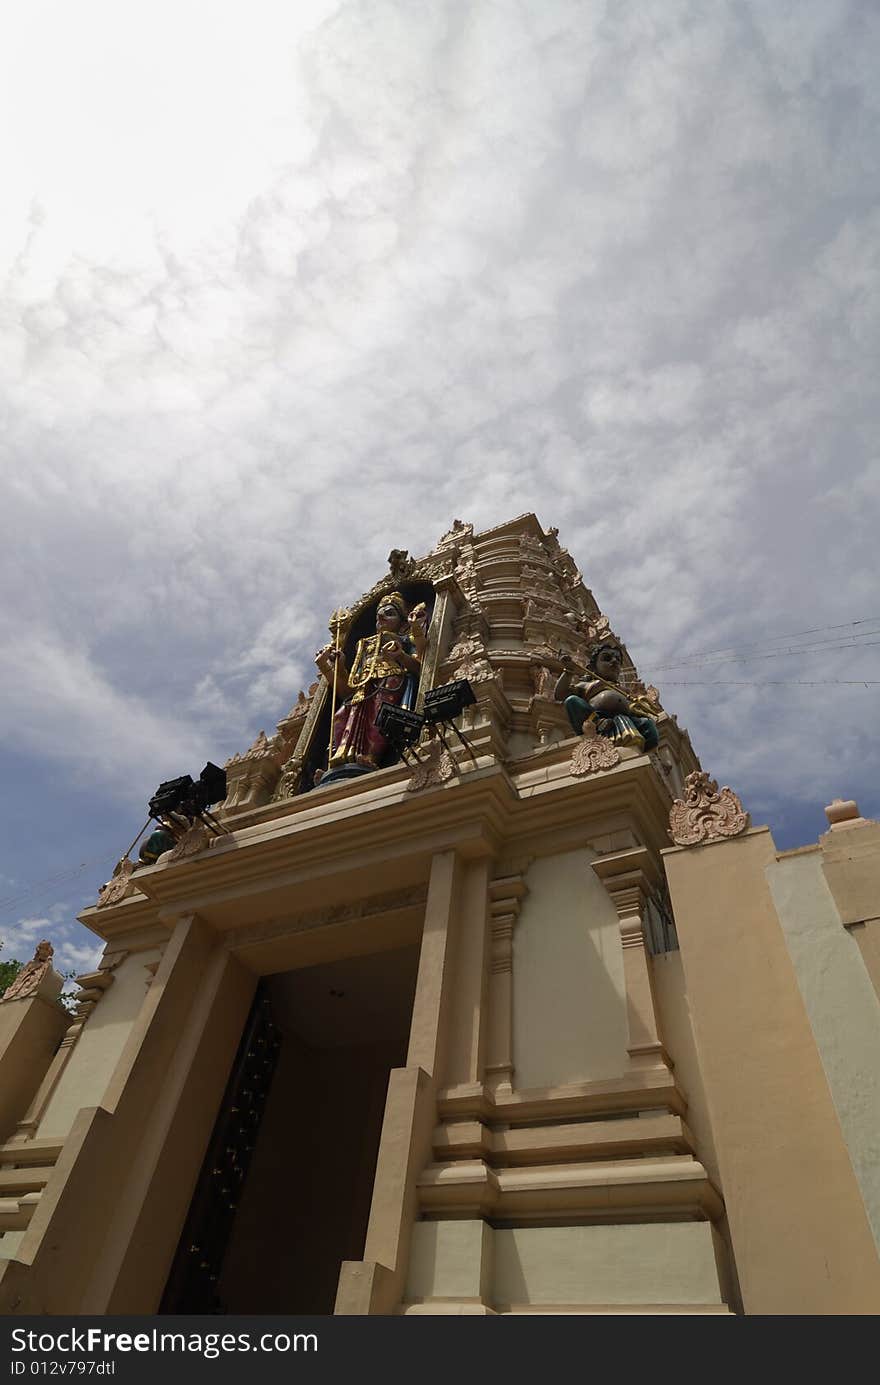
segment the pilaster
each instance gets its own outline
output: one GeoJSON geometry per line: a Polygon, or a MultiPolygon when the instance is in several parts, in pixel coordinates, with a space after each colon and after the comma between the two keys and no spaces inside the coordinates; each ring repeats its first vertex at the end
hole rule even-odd
{"type": "Polygon", "coordinates": [[[525,860],[501,863],[500,872],[489,884],[490,914],[489,1010],[490,1015],[489,1042],[486,1069],[487,1085],[493,1094],[512,1092],[513,1077],[513,975],[513,932],[522,901],[528,891],[524,876],[530,862],[525,860]]]}
{"type": "Polygon", "coordinates": [[[658,1007],[654,991],[652,970],[647,950],[645,917],[648,901],[660,878],[659,868],[646,847],[638,847],[598,858],[590,864],[610,896],[618,915],[623,953],[627,1008],[628,1036],[627,1052],[636,1065],[670,1064],[660,1038],[658,1020],[658,1007]]]}

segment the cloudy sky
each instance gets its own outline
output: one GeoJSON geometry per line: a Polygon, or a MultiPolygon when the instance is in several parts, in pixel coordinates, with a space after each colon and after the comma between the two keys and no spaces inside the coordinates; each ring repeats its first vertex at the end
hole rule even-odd
{"type": "Polygon", "coordinates": [[[305,684],[330,611],[374,582],[392,545],[423,554],[457,516],[484,528],[529,509],[556,526],[640,667],[688,729],[707,769],[736,788],[783,848],[816,839],[830,798],[857,796],[863,812],[880,816],[876,747],[880,598],[877,591],[880,7],[857,0],[283,0],[244,4],[30,0],[6,15],[0,69],[3,216],[0,220],[0,513],[2,517],[0,939],[21,957],[47,932],[66,966],[83,970],[95,956],[92,938],[74,921],[140,825],[158,780],[223,759],[279,720],[305,684]],[[749,660],[702,663],[686,657],[723,648],[749,652],[749,660]]]}

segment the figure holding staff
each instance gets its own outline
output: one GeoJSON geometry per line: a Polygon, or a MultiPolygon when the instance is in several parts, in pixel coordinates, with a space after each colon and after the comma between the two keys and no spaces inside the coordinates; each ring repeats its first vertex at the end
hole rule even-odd
{"type": "Polygon", "coordinates": [[[315,664],[333,688],[332,722],[328,768],[331,773],[348,765],[357,773],[379,768],[388,749],[388,742],[375,725],[382,704],[391,703],[410,709],[415,707],[423,654],[427,643],[427,609],[422,602],[410,612],[402,593],[395,591],[380,598],[376,613],[376,634],[360,639],[349,670],[340,637],[341,618],[335,621],[335,641],[316,653],[315,664]],[[336,696],[343,698],[342,705],[336,708],[336,696]]]}

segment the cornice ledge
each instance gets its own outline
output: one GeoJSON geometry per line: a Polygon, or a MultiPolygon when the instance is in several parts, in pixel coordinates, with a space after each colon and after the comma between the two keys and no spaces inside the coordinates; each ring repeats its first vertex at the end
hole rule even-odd
{"type": "Polygon", "coordinates": [[[142,891],[136,895],[128,897],[117,904],[100,908],[96,905],[90,906],[77,915],[78,920],[95,935],[105,941],[116,940],[135,930],[141,930],[156,924],[157,919],[155,901],[142,891]]]}
{"type": "Polygon", "coordinates": [[[515,1123],[543,1119],[575,1118],[622,1111],[663,1110],[684,1117],[688,1101],[667,1068],[636,1068],[623,1077],[552,1087],[515,1090],[509,1093],[495,1092],[481,1084],[463,1084],[441,1089],[438,1093],[438,1111],[441,1117],[473,1117],[490,1121],[515,1123]]]}
{"type": "Polygon", "coordinates": [[[449,813],[450,800],[443,794],[427,793],[414,800],[411,795],[380,806],[375,812],[310,823],[309,827],[271,833],[167,867],[152,867],[144,884],[154,902],[165,908],[198,909],[230,890],[237,895],[276,887],[285,881],[326,874],[329,866],[337,874],[353,868],[353,863],[367,851],[378,857],[391,850],[396,858],[432,852],[442,840],[444,849],[460,847],[468,855],[497,855],[515,795],[507,777],[497,765],[487,774],[473,773],[470,788],[454,800],[455,812],[449,813]]]}

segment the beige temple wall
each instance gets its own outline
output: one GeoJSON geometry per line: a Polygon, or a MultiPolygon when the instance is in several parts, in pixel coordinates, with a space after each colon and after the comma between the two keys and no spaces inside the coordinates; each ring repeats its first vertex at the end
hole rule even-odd
{"type": "Polygon", "coordinates": [[[518,1090],[620,1076],[627,1065],[626,997],[619,920],[607,892],[589,867],[596,854],[584,848],[534,860],[526,875],[527,890],[513,936],[513,1041],[514,1083],[518,1090]]]}
{"type": "Polygon", "coordinates": [[[628,1308],[726,1311],[719,1278],[717,1237],[708,1221],[649,1224],[492,1228],[482,1220],[420,1222],[415,1228],[404,1311],[430,1306],[433,1311],[441,1311],[444,1300],[462,1311],[482,1309],[492,1312],[575,1311],[592,1308],[628,1308]]]}
{"type": "Polygon", "coordinates": [[[880,1004],[856,940],[843,925],[825,879],[822,851],[818,847],[782,854],[766,867],[768,880],[832,1098],[877,1246],[880,1250],[880,1004]]]}
{"type": "Polygon", "coordinates": [[[862,1196],[804,1003],[793,961],[767,880],[777,856],[768,828],[756,828],[730,840],[664,853],[680,945],[689,1006],[705,1086],[744,1308],[748,1314],[875,1314],[880,1312],[880,1262],[862,1196]]]}
{"type": "Polygon", "coordinates": [[[45,1139],[65,1136],[69,1132],[80,1109],[100,1103],[145,998],[152,975],[147,966],[158,962],[161,956],[159,949],[133,954],[124,959],[113,973],[113,983],[106,991],[85,1025],[45,1110],[36,1133],[36,1138],[45,1139]]]}
{"type": "Polygon", "coordinates": [[[254,980],[198,920],[190,916],[177,920],[155,978],[139,1009],[99,1103],[78,1110],[52,1177],[12,1260],[0,1263],[0,1313],[153,1313],[159,1302],[225,1082],[253,992],[254,980]]]}
{"type": "Polygon", "coordinates": [[[687,1098],[687,1124],[695,1136],[698,1156],[716,1183],[720,1185],[720,1174],[703,1074],[700,1065],[688,1003],[681,953],[676,950],[653,957],[651,961],[659,1013],[658,1017],[664,1045],[673,1063],[677,1081],[687,1098]]]}
{"type": "Polygon", "coordinates": [[[22,1117],[47,1070],[70,1021],[69,1015],[56,1001],[33,995],[0,1003],[0,1144],[13,1132],[16,1122],[22,1117]]]}

